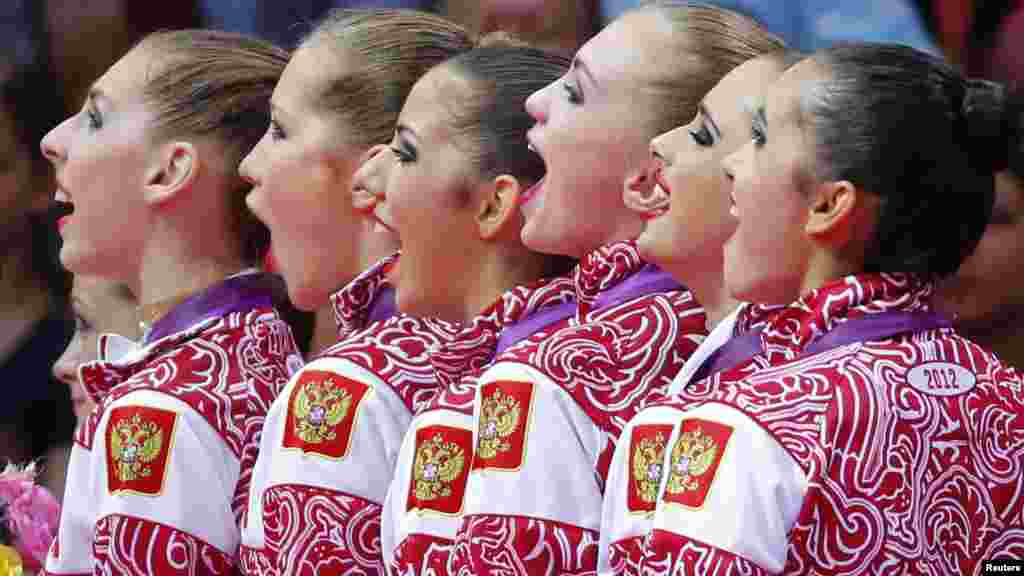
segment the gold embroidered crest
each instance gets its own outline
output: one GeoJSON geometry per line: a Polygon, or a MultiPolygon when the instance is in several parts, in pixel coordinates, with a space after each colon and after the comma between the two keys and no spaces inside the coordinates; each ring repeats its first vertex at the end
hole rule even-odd
{"type": "Polygon", "coordinates": [[[500,388],[495,390],[494,394],[483,399],[480,426],[480,439],[478,445],[478,453],[481,458],[488,459],[493,458],[500,453],[509,451],[512,445],[508,440],[509,436],[515,431],[519,421],[521,410],[520,403],[510,395],[504,394],[500,388]]]}
{"type": "Polygon", "coordinates": [[[445,442],[440,434],[436,434],[417,449],[414,465],[415,497],[422,502],[449,497],[452,493],[451,484],[461,473],[465,465],[465,453],[455,442],[445,442]]]}
{"type": "Polygon", "coordinates": [[[352,402],[352,396],[347,390],[335,386],[331,380],[308,382],[299,393],[293,405],[293,415],[295,419],[295,436],[307,443],[314,444],[333,441],[338,436],[334,428],[346,417],[352,402]]]}
{"type": "Polygon", "coordinates": [[[110,453],[114,463],[114,473],[120,482],[125,483],[150,477],[154,471],[150,465],[161,453],[164,441],[161,427],[155,422],[141,419],[140,414],[136,413],[129,418],[121,419],[114,424],[110,440],[110,453]]]}
{"type": "Polygon", "coordinates": [[[715,441],[711,436],[704,434],[699,426],[692,430],[681,433],[673,449],[671,456],[671,469],[666,491],[671,494],[679,494],[690,491],[695,491],[702,486],[698,478],[707,472],[714,462],[719,449],[715,441]]]}
{"type": "Polygon", "coordinates": [[[641,439],[634,450],[633,459],[633,474],[637,489],[637,495],[643,503],[649,504],[655,502],[661,480],[664,454],[667,439],[663,433],[658,432],[655,436],[641,439]]]}

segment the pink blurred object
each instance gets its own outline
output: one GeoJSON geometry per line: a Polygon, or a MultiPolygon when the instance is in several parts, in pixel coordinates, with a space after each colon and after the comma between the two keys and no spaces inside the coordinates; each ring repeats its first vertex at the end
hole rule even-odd
{"type": "Polygon", "coordinates": [[[3,505],[0,521],[4,523],[11,538],[9,545],[13,546],[21,556],[26,569],[33,572],[41,569],[50,546],[56,534],[60,515],[60,505],[47,488],[34,484],[37,473],[36,467],[33,463],[23,468],[9,464],[0,475],[0,501],[3,505]]]}

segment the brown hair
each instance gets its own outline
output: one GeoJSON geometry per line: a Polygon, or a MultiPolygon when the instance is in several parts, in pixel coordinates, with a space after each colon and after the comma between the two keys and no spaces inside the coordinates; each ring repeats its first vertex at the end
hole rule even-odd
{"type": "MultiPolygon", "coordinates": [[[[224,145],[226,154],[225,173],[235,174],[242,159],[257,143],[269,124],[269,101],[275,86],[288,61],[287,52],[265,41],[237,34],[208,30],[181,30],[150,34],[136,46],[157,58],[156,63],[146,80],[142,93],[146,103],[155,116],[155,132],[158,138],[171,138],[183,135],[211,137],[224,145]]],[[[238,177],[230,195],[239,219],[236,223],[244,259],[249,263],[259,263],[269,244],[269,230],[247,210],[244,199],[250,187],[238,177]]]]}
{"type": "MultiPolygon", "coordinates": [[[[535,122],[526,111],[525,102],[530,95],[556,81],[569,70],[570,60],[567,56],[539,49],[514,39],[501,31],[481,37],[474,49],[456,56],[441,65],[465,81],[464,88],[448,105],[451,115],[453,133],[466,144],[458,149],[465,151],[480,178],[492,178],[502,174],[512,175],[528,187],[543,178],[545,171],[544,163],[536,153],[528,148],[526,134],[535,122]]],[[[567,273],[576,262],[570,257],[535,254],[541,264],[542,276],[554,276],[567,273]]],[[[470,201],[469,189],[462,189],[458,201],[463,206],[470,201]]]]}
{"type": "Polygon", "coordinates": [[[526,111],[525,102],[530,95],[552,83],[565,74],[571,61],[566,56],[532,47],[500,32],[484,36],[473,50],[456,56],[443,65],[466,81],[467,90],[448,105],[452,115],[453,130],[471,145],[466,149],[482,177],[493,177],[503,174],[513,175],[529,185],[544,177],[545,167],[540,157],[526,146],[526,133],[535,123],[526,111]]]}
{"type": "Polygon", "coordinates": [[[415,82],[429,69],[455,55],[473,47],[468,33],[461,27],[439,16],[411,10],[391,9],[333,10],[300,45],[299,50],[314,45],[326,46],[341,58],[355,58],[358,64],[351,73],[340,74],[332,71],[330,65],[324,68],[325,79],[321,93],[313,96],[313,101],[323,109],[341,117],[351,129],[354,145],[366,147],[389,140],[405,100],[415,82]]]}
{"type": "Polygon", "coordinates": [[[654,0],[643,4],[631,12],[654,10],[663,15],[672,27],[671,45],[666,52],[678,57],[664,59],[666,72],[650,86],[659,102],[655,109],[660,110],[655,119],[654,132],[659,133],[687,123],[695,116],[699,102],[729,71],[752,58],[785,50],[785,43],[753,19],[736,12],[715,7],[676,0],[654,0]]]}

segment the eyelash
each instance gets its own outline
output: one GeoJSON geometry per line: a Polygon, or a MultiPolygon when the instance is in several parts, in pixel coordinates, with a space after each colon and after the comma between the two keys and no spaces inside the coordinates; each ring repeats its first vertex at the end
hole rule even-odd
{"type": "Polygon", "coordinates": [[[271,120],[268,131],[272,140],[276,141],[284,139],[286,135],[284,131],[281,127],[275,120],[271,120]]]}
{"type": "Polygon", "coordinates": [[[85,111],[87,116],[89,128],[93,130],[99,130],[102,126],[102,119],[98,112],[90,107],[86,107],[85,111]]]}
{"type": "Polygon", "coordinates": [[[752,134],[751,132],[752,139],[757,147],[761,147],[765,144],[767,139],[765,134],[761,127],[754,125],[752,128],[752,134]]]}
{"type": "Polygon", "coordinates": [[[562,86],[567,94],[567,98],[570,103],[577,105],[583,103],[583,98],[581,92],[575,87],[571,85],[567,82],[563,82],[562,86]]]}
{"type": "Polygon", "coordinates": [[[415,153],[409,153],[399,147],[391,146],[390,148],[392,152],[395,156],[398,163],[402,164],[406,164],[414,162],[416,160],[415,153]]]}
{"type": "Polygon", "coordinates": [[[702,123],[699,130],[688,130],[691,136],[698,146],[707,147],[711,147],[714,143],[714,139],[711,134],[706,125],[702,123]]]}

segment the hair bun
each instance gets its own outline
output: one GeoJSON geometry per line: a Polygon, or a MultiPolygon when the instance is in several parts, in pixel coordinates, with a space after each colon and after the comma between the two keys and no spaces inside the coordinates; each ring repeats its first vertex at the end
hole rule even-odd
{"type": "Polygon", "coordinates": [[[1001,84],[981,79],[968,79],[965,83],[965,92],[961,109],[961,113],[964,121],[967,141],[967,152],[977,166],[984,166],[994,172],[1003,170],[1007,167],[1010,144],[1010,131],[1006,121],[1006,96],[1005,89],[1001,84]]]}
{"type": "Polygon", "coordinates": [[[480,48],[497,47],[501,48],[510,47],[526,47],[530,45],[507,31],[501,30],[490,31],[479,36],[474,43],[474,48],[480,48]]]}

